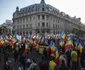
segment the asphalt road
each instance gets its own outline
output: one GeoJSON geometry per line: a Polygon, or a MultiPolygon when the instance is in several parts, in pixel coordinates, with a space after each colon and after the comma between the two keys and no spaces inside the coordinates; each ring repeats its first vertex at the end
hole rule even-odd
{"type": "MultiPolygon", "coordinates": [[[[41,59],[41,57],[42,55],[38,53],[34,50],[31,52],[30,50],[27,56],[26,55],[26,60],[28,58],[32,60],[34,58],[37,64],[37,69],[39,70],[39,63],[41,59]]],[[[14,62],[14,58],[12,57],[8,59],[11,61],[11,65],[14,70],[18,70],[18,63],[16,63],[14,62]]],[[[4,70],[4,69],[3,56],[5,55],[1,54],[1,59],[0,66],[0,70],[4,70]]],[[[78,69],[79,70],[85,70],[85,69],[81,69],[81,65],[78,69]]],[[[11,55],[12,55],[12,54],[11,53],[11,55]]]]}
{"type": "MultiPolygon", "coordinates": [[[[42,55],[38,53],[34,50],[31,52],[30,50],[27,56],[26,55],[26,59],[30,58],[28,59],[32,60],[34,58],[37,64],[37,69],[39,70],[39,63],[41,59],[41,57],[42,55]]],[[[9,58],[9,61],[10,59],[12,64],[11,65],[14,70],[18,70],[18,63],[16,63],[14,62],[14,58],[9,58]]]]}

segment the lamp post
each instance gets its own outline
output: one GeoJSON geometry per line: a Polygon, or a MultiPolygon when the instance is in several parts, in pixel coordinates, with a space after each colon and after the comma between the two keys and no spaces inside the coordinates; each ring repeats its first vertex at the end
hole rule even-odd
{"type": "Polygon", "coordinates": [[[11,27],[11,36],[12,34],[12,25],[11,27]]]}

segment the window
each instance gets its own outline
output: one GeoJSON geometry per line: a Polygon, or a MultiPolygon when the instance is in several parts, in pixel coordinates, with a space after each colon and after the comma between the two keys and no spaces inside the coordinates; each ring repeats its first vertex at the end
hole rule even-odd
{"type": "Polygon", "coordinates": [[[53,24],[53,28],[55,28],[55,24],[53,24]]]}
{"type": "Polygon", "coordinates": [[[19,28],[19,25],[16,27],[19,28]]]}
{"type": "Polygon", "coordinates": [[[30,21],[31,23],[31,19],[32,19],[30,16],[30,21]]]}
{"type": "Polygon", "coordinates": [[[45,25],[44,21],[43,23],[42,21],[42,27],[46,26],[45,25]]]}
{"type": "Polygon", "coordinates": [[[59,28],[59,24],[57,27],[59,28]]]}
{"type": "Polygon", "coordinates": [[[42,11],[44,11],[44,8],[42,8],[42,11]]]}
{"type": "Polygon", "coordinates": [[[40,33],[40,31],[37,32],[40,33]]]}
{"type": "Polygon", "coordinates": [[[26,27],[28,27],[28,24],[26,24],[26,27]]]}
{"type": "Polygon", "coordinates": [[[19,19],[17,19],[17,23],[19,24],[19,19]]]}
{"type": "Polygon", "coordinates": [[[38,23],[38,26],[40,26],[40,23],[38,23]]]}
{"type": "Polygon", "coordinates": [[[35,19],[35,17],[32,18],[35,19]]]}
{"type": "Polygon", "coordinates": [[[42,17],[43,21],[45,18],[45,16],[43,14],[42,17]]]}
{"type": "Polygon", "coordinates": [[[22,28],[22,25],[20,25],[20,28],[22,28]]]}
{"type": "Polygon", "coordinates": [[[49,17],[47,14],[47,21],[49,17]]]}
{"type": "Polygon", "coordinates": [[[56,23],[56,27],[57,29],[57,25],[56,23]]]}
{"type": "Polygon", "coordinates": [[[40,15],[38,15],[38,21],[40,19],[40,15]]]}
{"type": "Polygon", "coordinates": [[[34,10],[37,11],[37,8],[34,10]]]}
{"type": "Polygon", "coordinates": [[[20,23],[22,23],[22,19],[20,17],[20,23]]]}
{"type": "Polygon", "coordinates": [[[25,20],[23,17],[23,24],[25,20]]]}
{"type": "Polygon", "coordinates": [[[32,24],[30,24],[30,27],[32,27],[32,24]]]}
{"type": "Polygon", "coordinates": [[[47,22],[47,26],[48,28],[48,24],[47,22]]]}
{"type": "Polygon", "coordinates": [[[26,17],[26,23],[28,21],[28,17],[26,17]]]}
{"type": "Polygon", "coordinates": [[[23,25],[23,29],[25,26],[26,25],[23,25]]]}
{"type": "Polygon", "coordinates": [[[15,25],[14,24],[13,29],[15,29],[15,25]]]}

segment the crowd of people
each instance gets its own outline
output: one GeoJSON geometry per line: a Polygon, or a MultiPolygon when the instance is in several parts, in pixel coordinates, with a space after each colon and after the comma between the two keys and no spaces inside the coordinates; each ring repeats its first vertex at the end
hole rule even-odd
{"type": "MultiPolygon", "coordinates": [[[[10,43],[12,40],[9,39],[5,41],[5,39],[2,45],[1,43],[2,43],[0,38],[0,40],[1,44],[0,42],[0,53],[3,53],[4,55],[4,70],[14,70],[11,65],[11,61],[9,61],[9,58],[12,57],[14,58],[16,64],[17,62],[18,66],[18,70],[37,70],[37,65],[39,68],[39,70],[81,70],[79,69],[81,65],[82,69],[84,69],[85,59],[85,45],[84,45],[83,46],[81,49],[78,47],[77,46],[80,45],[80,40],[82,39],[79,39],[79,41],[78,45],[75,44],[77,43],[75,43],[77,39],[73,38],[72,41],[72,43],[71,44],[67,44],[69,45],[67,49],[66,50],[66,46],[65,48],[67,42],[65,38],[64,42],[65,41],[61,47],[60,40],[61,40],[60,36],[59,38],[52,37],[44,39],[44,40],[42,39],[43,37],[40,38],[39,41],[34,38],[29,37],[31,38],[31,41],[26,39],[28,38],[26,37],[24,38],[27,38],[22,41],[20,43],[19,41],[13,42],[13,44],[10,43]],[[33,48],[36,50],[37,54],[39,53],[39,49],[41,45],[43,46],[47,46],[42,48],[44,48],[44,49],[42,54],[40,55],[42,55],[41,60],[38,65],[35,59],[36,57],[32,59],[28,58],[26,60],[27,55],[28,57],[29,52],[31,52],[33,48]],[[35,43],[36,40],[36,45],[35,43]],[[37,46],[39,47],[36,47],[37,46]]],[[[85,43],[84,42],[83,40],[83,44],[85,43]]]]}

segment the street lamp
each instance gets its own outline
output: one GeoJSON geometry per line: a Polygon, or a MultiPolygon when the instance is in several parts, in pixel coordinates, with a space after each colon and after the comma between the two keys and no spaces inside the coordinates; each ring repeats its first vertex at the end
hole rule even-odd
{"type": "Polygon", "coordinates": [[[13,29],[11,25],[11,36],[12,34],[12,29],[13,29]]]}

